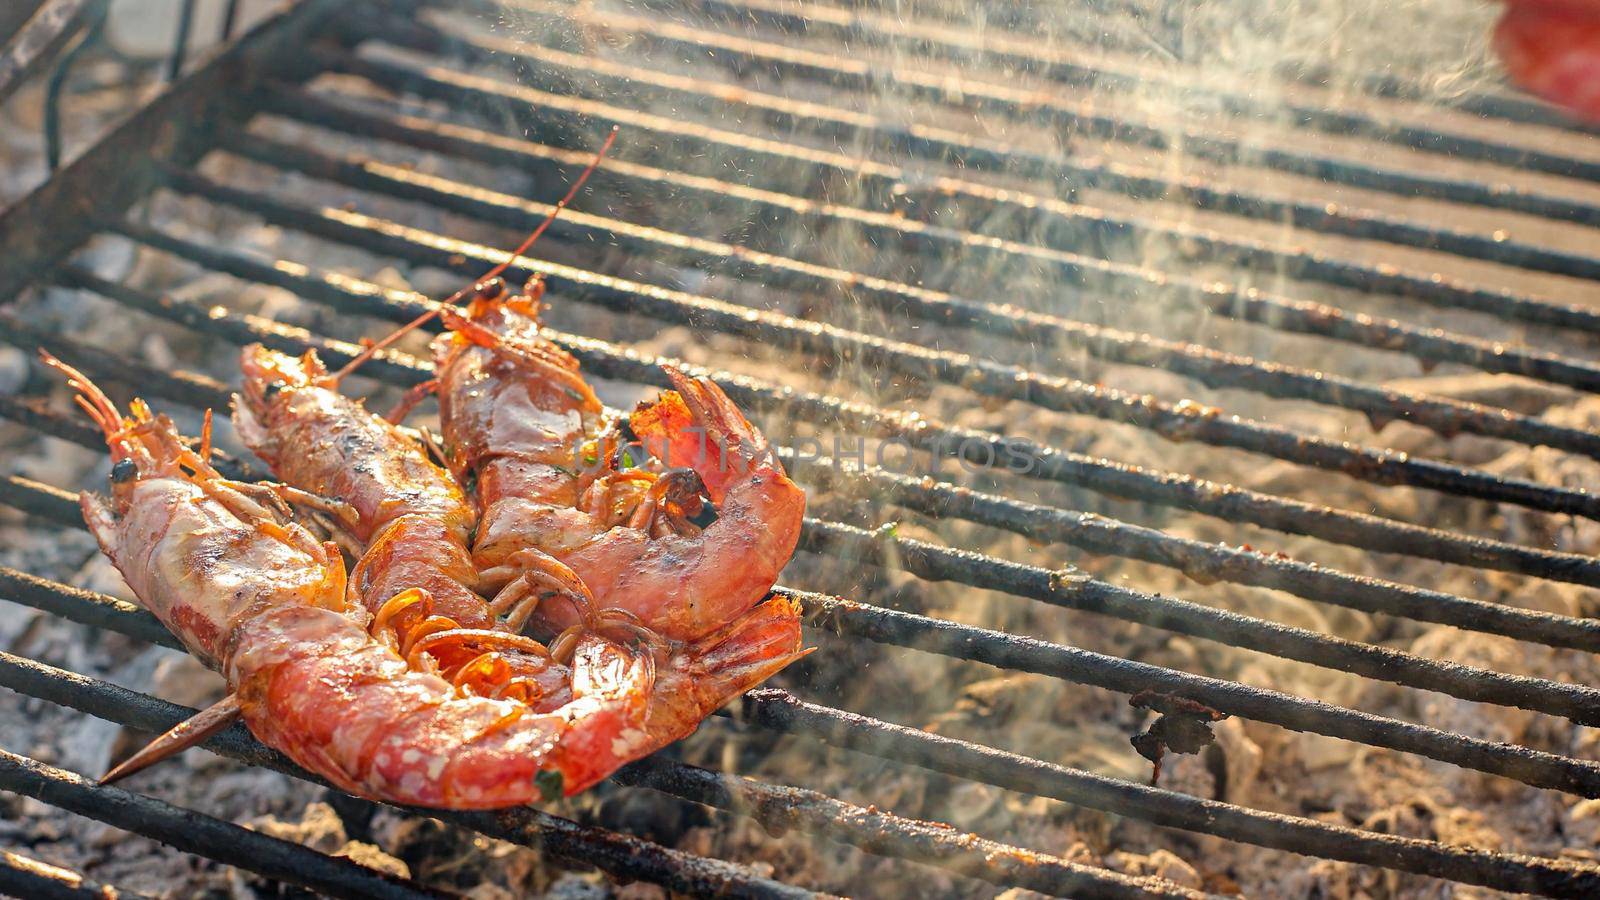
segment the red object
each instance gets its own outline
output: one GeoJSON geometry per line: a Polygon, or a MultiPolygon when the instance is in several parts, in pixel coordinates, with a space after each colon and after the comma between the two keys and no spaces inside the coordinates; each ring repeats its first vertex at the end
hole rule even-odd
{"type": "Polygon", "coordinates": [[[1527,91],[1589,119],[1600,121],[1600,0],[1510,0],[1494,34],[1493,45],[1514,82],[1527,91]]]}

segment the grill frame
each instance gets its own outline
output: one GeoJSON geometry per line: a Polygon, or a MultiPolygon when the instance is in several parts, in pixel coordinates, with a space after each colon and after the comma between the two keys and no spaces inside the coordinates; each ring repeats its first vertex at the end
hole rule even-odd
{"type": "MultiPolygon", "coordinates": [[[[316,74],[332,55],[324,49],[284,66],[287,48],[318,30],[339,22],[332,0],[305,0],[297,9],[256,29],[238,44],[178,83],[68,167],[59,177],[0,217],[0,247],[18,248],[17,254],[0,254],[0,297],[40,280],[42,272],[56,270],[54,279],[225,338],[223,328],[233,328],[234,339],[268,337],[285,346],[303,346],[306,341],[318,342],[332,360],[347,357],[356,349],[282,327],[249,331],[255,324],[212,315],[169,298],[139,297],[131,289],[119,296],[116,286],[86,280],[84,275],[58,265],[91,234],[101,230],[116,231],[141,243],[157,243],[156,236],[120,220],[120,213],[157,187],[185,191],[205,184],[187,169],[212,149],[240,150],[230,135],[252,115],[274,107],[253,92],[231,95],[221,87],[231,78],[244,78],[246,83],[297,82],[316,74]],[[56,233],[36,234],[38,221],[73,222],[56,233]],[[113,189],[104,192],[104,179],[116,164],[113,189]],[[75,220],[63,215],[68,211],[81,214],[75,220]]],[[[1155,789],[1129,790],[1140,786],[1116,782],[967,743],[932,737],[883,722],[806,703],[780,691],[762,690],[747,698],[741,717],[749,723],[783,732],[813,731],[826,742],[859,749],[966,778],[985,772],[987,782],[1038,794],[1043,784],[1059,799],[1150,818],[1159,812],[1206,832],[1215,831],[1218,819],[1229,821],[1238,839],[1326,856],[1523,890],[1578,892],[1600,886],[1600,870],[1568,863],[1477,851],[1464,851],[1427,841],[1411,841],[1244,810],[1155,789]]],[[[1451,554],[1485,565],[1483,553],[1498,554],[1488,565],[1600,586],[1600,565],[1570,554],[1538,554],[1513,545],[1498,546],[1428,529],[1373,524],[1377,520],[1219,486],[1231,502],[1220,504],[1212,496],[1210,509],[1228,509],[1226,517],[1237,521],[1310,522],[1281,530],[1325,536],[1353,531],[1348,543],[1394,552],[1394,534],[1411,535],[1416,555],[1449,558],[1451,554]]],[[[1087,653],[1072,648],[792,590],[802,600],[813,623],[866,639],[990,662],[1008,668],[1068,677],[1087,653]]],[[[976,860],[969,848],[958,848],[917,831],[918,823],[889,817],[844,833],[847,841],[888,855],[933,858],[939,865],[975,873],[998,883],[1057,890],[1070,886],[1094,894],[1160,887],[1148,881],[1137,882],[996,844],[989,856],[1006,861],[1004,865],[976,860]]],[[[792,888],[748,875],[717,861],[685,859],[681,854],[536,813],[527,813],[522,840],[536,833],[548,851],[569,859],[580,859],[617,840],[659,862],[654,868],[625,853],[604,859],[600,867],[624,877],[646,877],[695,894],[729,890],[754,896],[788,896],[792,888]],[[721,873],[720,878],[694,880],[705,871],[721,873]],[[572,839],[563,853],[562,836],[572,839]]],[[[828,820],[805,812],[819,804],[837,814],[848,804],[750,780],[724,781],[729,777],[695,773],[654,760],[621,779],[662,788],[679,795],[698,791],[701,798],[713,798],[717,789],[730,792],[712,805],[737,807],[758,795],[768,804],[756,817],[779,824],[803,821],[805,829],[828,833],[828,820]]],[[[133,695],[107,701],[109,686],[75,682],[65,673],[48,673],[11,658],[0,657],[0,681],[36,696],[46,696],[94,715],[136,720],[122,723],[155,731],[187,714],[181,708],[133,695]]],[[[0,572],[4,595],[73,618],[170,646],[174,643],[151,617],[119,602],[50,584],[26,584],[24,573],[0,572]]],[[[821,527],[826,535],[807,548],[826,550],[830,541],[847,543],[852,557],[869,557],[874,547],[884,554],[892,543],[898,564],[928,580],[963,580],[986,566],[1005,565],[1001,560],[972,559],[934,546],[811,521],[812,532],[821,527]]],[[[1151,535],[1149,554],[1178,563],[1186,571],[1233,572],[1234,567],[1251,567],[1280,579],[1290,579],[1294,564],[1255,553],[1178,543],[1151,535]]],[[[1138,484],[1145,494],[1157,493],[1171,504],[1198,507],[1215,486],[1170,473],[1145,473],[1040,448],[1065,460],[1064,466],[1098,467],[1100,484],[1138,484]]],[[[753,380],[716,372],[736,400],[755,409],[769,409],[775,401],[812,405],[826,415],[854,414],[880,420],[877,428],[894,423],[884,410],[858,408],[832,398],[786,392],[753,380]]],[[[384,293],[367,283],[352,289],[350,280],[317,288],[312,277],[294,281],[316,301],[343,305],[396,320],[420,310],[420,297],[384,293]]],[[[75,506],[62,492],[12,476],[0,484],[0,502],[64,525],[80,525],[75,506]]],[[[150,394],[188,404],[212,405],[227,396],[225,387],[208,378],[187,373],[138,372],[140,382],[150,394]]],[[[651,362],[625,350],[574,336],[563,336],[589,367],[599,362],[630,371],[632,380],[659,384],[659,377],[649,376],[651,362]]],[[[1235,684],[1174,673],[1165,685],[1190,693],[1209,681],[1225,706],[1230,700],[1245,710],[1270,710],[1279,698],[1235,684]]],[[[83,427],[6,399],[0,406],[0,415],[24,422],[53,435],[93,446],[96,442],[83,427]]],[[[1038,514],[1003,497],[958,492],[939,501],[949,508],[993,508],[992,522],[1030,515],[1020,527],[1034,531],[1038,514]]],[[[1375,598],[1405,598],[1417,611],[1432,600],[1425,591],[1337,573],[1327,576],[1338,582],[1314,590],[1326,601],[1351,578],[1375,598]]],[[[1007,570],[993,586],[1020,596],[1059,600],[1057,580],[1049,572],[1007,570]],[[1044,597],[1036,585],[1042,577],[1048,582],[1044,597]]],[[[63,357],[95,371],[95,362],[84,347],[75,350],[60,336],[34,332],[8,315],[9,341],[21,347],[47,343],[63,357]]],[[[404,384],[425,377],[425,368],[401,354],[385,353],[368,371],[387,381],[404,384]]],[[[1102,656],[1116,689],[1132,692],[1134,684],[1148,686],[1166,677],[1138,664],[1102,656]]],[[[214,748],[251,762],[272,764],[241,728],[214,739],[214,748]]],[[[495,258],[481,248],[461,262],[450,262],[455,253],[431,249],[436,266],[468,272],[482,271],[484,260],[495,258]]],[[[901,423],[906,433],[924,440],[929,429],[960,433],[939,423],[901,423]]],[[[1158,433],[1190,435],[1197,426],[1182,419],[1167,428],[1146,425],[1158,433]]],[[[1420,727],[1369,716],[1359,721],[1369,728],[1420,727]]],[[[1547,310],[1536,314],[1568,327],[1582,327],[1566,313],[1547,310]]],[[[1510,752],[1502,766],[1507,772],[1528,765],[1528,756],[1510,752]]],[[[1547,374],[1581,370],[1582,362],[1557,359],[1547,374]]],[[[1163,604],[1163,613],[1179,608],[1163,598],[1122,596],[1121,600],[1163,604]]],[[[817,333],[803,324],[777,323],[758,317],[743,320],[790,327],[790,333],[817,333]]],[[[483,832],[487,817],[453,816],[458,821],[483,832]]],[[[234,195],[258,213],[267,208],[245,191],[234,195]]],[[[1328,715],[1325,705],[1302,702],[1305,716],[1328,715]]],[[[728,308],[722,320],[730,331],[741,317],[728,308]]],[[[131,370],[125,361],[109,361],[123,380],[131,370]]],[[[1577,789],[1588,796],[1600,794],[1600,780],[1577,789]]],[[[520,260],[518,265],[525,273],[550,264],[520,260]]],[[[242,476],[257,474],[235,461],[223,460],[242,476]]],[[[347,45],[363,35],[332,29],[347,45]]],[[[1120,538],[1137,527],[1118,522],[1112,527],[1120,538]]],[[[517,215],[538,215],[538,204],[523,204],[517,215]]],[[[419,10],[424,4],[409,2],[395,5],[402,12],[419,10]]],[[[1071,519],[1073,512],[1045,507],[1043,511],[1071,519]]],[[[1527,627],[1556,627],[1546,620],[1530,620],[1527,627]]],[[[231,188],[219,185],[205,188],[226,197],[231,188]]],[[[778,332],[756,329],[750,334],[767,338],[778,332]]],[[[1550,783],[1573,789],[1574,783],[1555,779],[1550,783]]],[[[1192,413],[1172,413],[1190,421],[1200,417],[1192,413]]],[[[708,306],[691,306],[696,315],[706,314],[708,306]]],[[[1100,594],[1096,603],[1107,604],[1110,595],[1100,594]]],[[[1470,342],[1453,339],[1457,348],[1470,346],[1470,342]]],[[[1097,584],[1068,578],[1067,584],[1097,584]]],[[[859,472],[848,477],[883,477],[859,472]]],[[[1060,480],[1086,479],[1080,473],[1060,480]]],[[[427,257],[412,246],[410,255],[427,257]]],[[[279,272],[273,283],[290,277],[279,272]]],[[[825,352],[838,352],[837,346],[825,346],[825,352]]],[[[238,271],[242,262],[226,261],[238,271]]],[[[280,100],[287,91],[274,87],[280,100]]],[[[605,304],[592,294],[584,299],[605,304]]],[[[1114,538],[1102,537],[1102,549],[1114,538]]],[[[1380,321],[1363,326],[1388,327],[1380,321]]],[[[108,360],[96,361],[104,372],[108,360]]],[[[1473,606],[1473,614],[1489,614],[1473,606]]]]}

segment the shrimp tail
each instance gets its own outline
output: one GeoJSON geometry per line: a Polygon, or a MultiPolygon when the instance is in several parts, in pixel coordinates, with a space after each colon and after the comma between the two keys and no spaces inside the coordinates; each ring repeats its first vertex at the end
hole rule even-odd
{"type": "Polygon", "coordinates": [[[722,630],[684,646],[657,679],[648,720],[648,732],[659,747],[692,734],[702,719],[816,649],[803,647],[800,608],[797,600],[775,595],[738,618],[722,630]]]}
{"type": "Polygon", "coordinates": [[[798,601],[782,596],[775,596],[734,621],[724,630],[691,644],[696,667],[706,680],[705,689],[708,694],[722,698],[723,702],[756,686],[792,663],[812,652],[816,648],[802,649],[801,612],[798,601]]]}

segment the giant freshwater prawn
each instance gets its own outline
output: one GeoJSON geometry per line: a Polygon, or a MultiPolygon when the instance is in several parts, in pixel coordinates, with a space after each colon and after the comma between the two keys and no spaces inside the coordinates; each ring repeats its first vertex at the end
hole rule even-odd
{"type": "Polygon", "coordinates": [[[661,456],[625,466],[610,452],[627,424],[603,410],[572,359],[538,332],[539,284],[513,297],[498,279],[573,198],[612,145],[614,130],[567,195],[501,266],[331,373],[311,351],[297,358],[252,345],[242,355],[244,382],[233,409],[239,436],[282,483],[246,483],[222,477],[210,464],[210,412],[199,449],[189,449],[169,420],[136,399],[127,417],[83,374],[45,354],[104,433],[113,461],[109,498],[85,492],[80,501],[92,532],[143,604],[228,683],[228,697],[154,741],[105,777],[123,778],[242,719],[258,738],[346,791],[389,802],[444,808],[495,808],[580,792],[625,764],[687,735],[711,712],[804,655],[798,605],[767,594],[795,548],[805,501],[761,436],[712,382],[667,372],[675,388],[634,414],[632,426],[661,456]],[[436,315],[447,329],[434,344],[437,376],[386,418],[338,391],[342,380],[384,347],[436,315]],[[397,420],[429,390],[439,391],[446,469],[397,420]],[[575,446],[605,448],[606,463],[579,474],[558,454],[575,446]],[[712,437],[713,450],[676,469],[665,464],[674,451],[686,461],[689,431],[712,437]],[[314,536],[300,513],[329,532],[329,541],[314,536]],[[695,521],[708,503],[717,513],[709,526],[695,521]],[[523,633],[532,624],[547,640],[523,633]]]}

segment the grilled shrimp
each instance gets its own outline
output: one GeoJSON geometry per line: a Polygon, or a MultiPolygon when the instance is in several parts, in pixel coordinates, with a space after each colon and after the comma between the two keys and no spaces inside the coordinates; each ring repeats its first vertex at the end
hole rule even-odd
{"type": "MultiPolygon", "coordinates": [[[[471,552],[485,588],[500,590],[501,604],[557,586],[587,594],[593,607],[626,610],[671,640],[694,641],[719,630],[761,602],[794,552],[804,509],[804,493],[786,474],[763,438],[714,383],[667,370],[675,389],[633,415],[630,427],[658,457],[647,467],[635,467],[617,451],[623,433],[579,373],[577,361],[539,333],[537,284],[512,297],[496,281],[484,284],[465,309],[444,312],[447,329],[433,344],[446,462],[479,509],[479,529],[471,552]],[[702,493],[715,505],[718,518],[703,530],[690,519],[699,509],[702,493]]],[[[573,604],[542,606],[540,618],[557,628],[574,621],[573,604]]]]}
{"type": "MultiPolygon", "coordinates": [[[[421,447],[396,427],[335,390],[321,361],[311,351],[297,359],[253,344],[243,352],[244,386],[234,405],[239,436],[283,478],[302,490],[338,499],[354,508],[349,530],[361,553],[350,577],[349,597],[373,614],[374,632],[405,656],[425,653],[432,664],[450,671],[461,666],[468,683],[487,675],[501,676],[524,701],[539,709],[556,708],[572,699],[572,686],[563,664],[576,645],[576,634],[564,641],[555,655],[539,642],[515,634],[539,599],[528,600],[505,621],[472,588],[478,579],[467,546],[475,515],[447,472],[433,464],[421,447]]],[[[643,663],[653,669],[653,658],[644,656],[643,663]]]]}
{"type": "MultiPolygon", "coordinates": [[[[199,453],[185,447],[171,423],[136,400],[126,419],[85,376],[47,356],[49,364],[67,374],[83,407],[103,430],[114,461],[109,499],[85,492],[80,502],[91,531],[140,599],[197,656],[223,673],[233,694],[195,720],[212,717],[199,733],[181,727],[158,741],[168,754],[204,736],[204,729],[240,716],[262,741],[351,793],[399,804],[455,808],[494,808],[581,791],[648,748],[651,660],[593,633],[576,637],[570,676],[572,697],[558,707],[541,711],[520,700],[511,674],[493,663],[498,647],[519,636],[500,633],[454,636],[453,645],[476,651],[465,662],[440,664],[424,648],[438,634],[411,634],[408,652],[398,652],[385,624],[346,598],[343,560],[335,545],[321,543],[271,503],[258,499],[258,487],[225,480],[207,462],[208,434],[199,453]]],[[[747,671],[730,658],[727,677],[744,677],[747,671]]],[[[684,666],[668,664],[672,678],[684,666]]]]}
{"type": "Polygon", "coordinates": [[[240,440],[270,465],[275,475],[297,488],[347,503],[356,513],[348,531],[362,557],[352,575],[352,591],[372,613],[406,590],[426,592],[432,611],[468,628],[494,628],[497,624],[483,600],[472,589],[479,580],[468,549],[475,514],[448,473],[433,463],[416,440],[338,391],[314,351],[296,358],[253,344],[242,353],[243,387],[235,399],[234,416],[240,440]]]}

